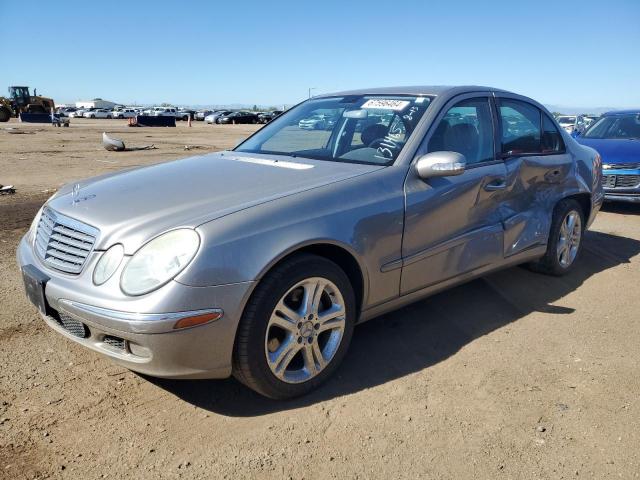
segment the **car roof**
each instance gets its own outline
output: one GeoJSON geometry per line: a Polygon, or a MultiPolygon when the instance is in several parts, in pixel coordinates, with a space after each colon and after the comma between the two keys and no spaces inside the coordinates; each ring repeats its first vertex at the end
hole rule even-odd
{"type": "Polygon", "coordinates": [[[387,95],[431,95],[436,96],[445,94],[452,95],[468,92],[476,92],[481,91],[492,92],[512,93],[505,90],[483,86],[474,86],[470,85],[468,86],[400,86],[392,87],[372,88],[343,91],[319,95],[317,97],[372,94],[387,95]]]}
{"type": "Polygon", "coordinates": [[[604,113],[603,116],[617,115],[628,114],[640,114],[640,109],[629,109],[625,110],[615,110],[604,113]]]}

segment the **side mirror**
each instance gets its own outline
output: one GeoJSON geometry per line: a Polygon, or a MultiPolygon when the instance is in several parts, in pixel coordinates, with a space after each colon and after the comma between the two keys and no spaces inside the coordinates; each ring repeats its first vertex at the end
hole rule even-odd
{"type": "Polygon", "coordinates": [[[571,134],[572,137],[575,138],[580,136],[581,134],[582,133],[578,130],[573,130],[571,134]]]}
{"type": "Polygon", "coordinates": [[[415,168],[417,173],[420,178],[425,179],[435,177],[456,176],[461,174],[465,171],[466,161],[465,156],[457,152],[447,151],[439,151],[426,154],[420,157],[415,164],[415,168]]]}

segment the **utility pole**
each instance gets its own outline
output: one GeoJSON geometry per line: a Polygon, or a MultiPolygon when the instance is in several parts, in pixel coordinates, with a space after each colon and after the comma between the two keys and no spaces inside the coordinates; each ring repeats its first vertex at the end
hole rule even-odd
{"type": "Polygon", "coordinates": [[[318,88],[316,87],[309,87],[308,90],[308,98],[311,98],[311,94],[312,90],[316,90],[318,88]]]}

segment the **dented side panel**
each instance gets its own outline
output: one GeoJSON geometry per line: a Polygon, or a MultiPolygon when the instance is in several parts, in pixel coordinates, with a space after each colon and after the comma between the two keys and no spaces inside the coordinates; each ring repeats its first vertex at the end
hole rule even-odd
{"type": "Polygon", "coordinates": [[[536,245],[546,243],[549,234],[553,210],[556,203],[570,192],[579,191],[575,175],[576,169],[570,152],[556,155],[518,157],[506,160],[508,192],[501,206],[504,229],[504,256],[508,257],[536,245]]]}

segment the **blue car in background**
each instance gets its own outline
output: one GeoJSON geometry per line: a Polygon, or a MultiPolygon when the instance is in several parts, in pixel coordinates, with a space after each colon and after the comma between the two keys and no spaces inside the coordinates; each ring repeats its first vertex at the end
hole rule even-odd
{"type": "Polygon", "coordinates": [[[640,109],[636,110],[612,111],[605,114],[593,124],[581,135],[577,134],[576,139],[579,143],[593,148],[599,152],[602,158],[603,168],[603,184],[606,200],[640,203],[640,109]]]}

